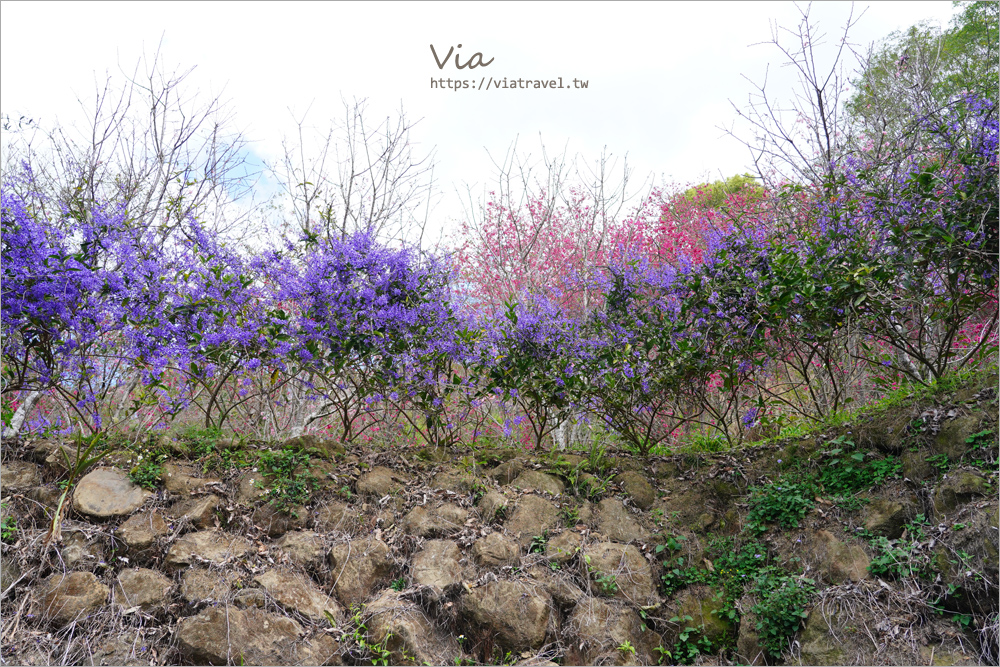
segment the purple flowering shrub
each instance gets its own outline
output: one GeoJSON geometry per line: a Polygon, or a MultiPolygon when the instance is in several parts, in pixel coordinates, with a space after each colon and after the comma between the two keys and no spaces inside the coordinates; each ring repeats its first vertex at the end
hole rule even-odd
{"type": "Polygon", "coordinates": [[[496,316],[479,317],[452,297],[456,276],[448,265],[408,248],[390,248],[366,234],[333,241],[313,235],[253,254],[222,242],[189,219],[182,239],[166,244],[134,227],[125,208],[101,207],[57,214],[37,194],[24,198],[5,185],[2,195],[2,390],[5,416],[33,392],[45,393],[44,413],[24,423],[87,430],[162,428],[181,415],[196,415],[204,428],[234,428],[274,436],[324,428],[348,443],[381,430],[414,432],[426,444],[447,445],[480,437],[512,437],[518,428],[537,448],[563,424],[582,417],[607,428],[641,453],[706,429],[733,443],[777,425],[790,413],[820,421],[890,378],[929,383],[994,357],[997,337],[997,110],[993,103],[968,98],[927,124],[933,141],[899,170],[889,171],[859,155],[835,168],[835,181],[814,190],[792,185],[770,195],[772,206],[734,214],[726,228],[706,232],[701,263],[680,256],[674,267],[622,251],[622,259],[578,279],[600,310],[569,316],[553,294],[523,293],[496,316]]]}

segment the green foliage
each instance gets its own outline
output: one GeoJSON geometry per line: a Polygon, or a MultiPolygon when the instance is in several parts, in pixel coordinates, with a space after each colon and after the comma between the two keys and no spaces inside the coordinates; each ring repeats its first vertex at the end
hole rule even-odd
{"type": "Polygon", "coordinates": [[[397,592],[403,591],[406,587],[406,582],[405,578],[401,577],[392,581],[390,585],[391,589],[397,592]]]}
{"type": "MultiPolygon", "coordinates": [[[[351,627],[341,632],[341,642],[346,644],[359,662],[356,664],[364,664],[368,662],[373,665],[386,666],[392,664],[392,651],[388,649],[389,642],[393,635],[389,632],[381,643],[369,643],[367,636],[368,630],[363,620],[363,606],[352,605],[351,627]]],[[[325,613],[330,623],[336,628],[336,620],[327,610],[325,613]]]]}
{"type": "Polygon", "coordinates": [[[946,454],[937,454],[925,458],[925,461],[941,473],[946,473],[950,466],[948,458],[946,454]]]}
{"type": "Polygon", "coordinates": [[[759,534],[767,531],[767,524],[774,524],[786,528],[795,528],[808,511],[815,505],[816,485],[810,480],[795,480],[789,477],[782,480],[757,487],[751,491],[749,499],[749,510],[747,516],[747,527],[752,533],[759,534]]]}
{"type": "Polygon", "coordinates": [[[220,429],[213,427],[204,428],[196,425],[190,425],[181,429],[176,435],[175,440],[185,445],[188,450],[195,458],[199,458],[212,454],[215,450],[217,441],[222,438],[222,433],[220,429]]]}
{"type": "Polygon", "coordinates": [[[319,487],[319,479],[309,471],[311,463],[309,455],[292,449],[285,449],[278,451],[265,451],[261,453],[258,464],[262,472],[268,479],[267,499],[280,511],[290,512],[293,507],[304,504],[311,498],[311,493],[319,487]]]}
{"type": "Polygon", "coordinates": [[[968,460],[971,465],[987,471],[998,471],[998,454],[1000,454],[996,445],[996,431],[987,429],[968,437],[965,442],[972,446],[963,456],[963,460],[968,460]]]}
{"type": "Polygon", "coordinates": [[[615,575],[607,575],[597,570],[590,565],[590,556],[585,556],[585,564],[589,573],[604,595],[613,595],[618,591],[618,587],[615,575]]]}
{"type": "Polygon", "coordinates": [[[729,197],[744,191],[753,196],[759,197],[764,195],[764,189],[756,183],[755,177],[747,173],[732,176],[726,179],[701,184],[688,189],[682,193],[682,197],[692,204],[707,208],[718,208],[724,205],[729,197]]]}
{"type": "Polygon", "coordinates": [[[686,665],[692,664],[700,655],[712,653],[713,649],[711,641],[704,634],[704,624],[697,627],[692,626],[693,618],[688,615],[681,617],[675,616],[671,618],[669,622],[685,624],[685,626],[680,633],[676,642],[670,654],[677,664],[686,665]]]}
{"type": "Polygon", "coordinates": [[[868,568],[871,574],[884,579],[911,578],[931,578],[934,569],[929,551],[922,548],[922,543],[927,541],[926,530],[930,525],[922,513],[906,525],[903,537],[891,540],[883,536],[870,537],[870,543],[874,553],[868,568]]]}
{"type": "Polygon", "coordinates": [[[636,649],[627,639],[620,644],[616,647],[618,651],[622,653],[627,659],[636,656],[636,649]]]}
{"type": "Polygon", "coordinates": [[[785,574],[776,568],[767,568],[757,576],[754,587],[759,602],[753,606],[752,610],[760,619],[756,625],[761,644],[770,657],[779,658],[784,650],[788,649],[788,641],[802,626],[807,615],[805,608],[811,595],[815,592],[815,580],[785,574]]]}
{"type": "Polygon", "coordinates": [[[880,485],[887,479],[900,476],[901,464],[896,457],[890,456],[865,462],[872,457],[872,452],[857,451],[854,442],[843,436],[839,436],[828,444],[834,447],[823,452],[818,479],[819,483],[825,492],[835,495],[845,496],[880,485]]]}
{"type": "MultiPolygon", "coordinates": [[[[12,543],[16,541],[18,528],[16,518],[10,515],[5,515],[0,523],[0,541],[7,543],[12,543]]],[[[5,508],[8,506],[4,505],[2,506],[5,508]]]]}
{"type": "Polygon", "coordinates": [[[162,452],[149,452],[145,454],[140,453],[138,456],[139,463],[130,470],[129,475],[132,482],[137,485],[147,489],[152,490],[156,488],[163,475],[163,464],[167,458],[167,454],[162,452]]]}
{"type": "Polygon", "coordinates": [[[533,537],[528,549],[528,553],[544,553],[545,551],[548,539],[548,533],[546,532],[541,535],[537,535],[533,537]]]}

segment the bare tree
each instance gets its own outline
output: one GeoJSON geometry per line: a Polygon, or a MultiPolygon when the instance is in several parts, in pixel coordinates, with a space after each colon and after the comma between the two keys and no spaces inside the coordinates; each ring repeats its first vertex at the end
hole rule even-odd
{"type": "Polygon", "coordinates": [[[141,58],[130,74],[122,70],[127,82],[120,84],[109,75],[103,84],[96,84],[93,102],[79,101],[87,116],[83,128],[56,124],[44,132],[36,122],[33,131],[7,132],[5,127],[3,181],[24,190],[21,194],[40,193],[82,220],[96,203],[124,203],[135,228],[154,230],[164,241],[172,236],[192,216],[214,233],[232,233],[242,229],[254,213],[252,190],[256,180],[246,153],[247,139],[234,126],[234,115],[219,95],[200,103],[196,94],[189,94],[185,82],[192,70],[167,72],[159,48],[151,59],[141,58]],[[21,178],[24,164],[30,169],[30,178],[21,178]]]}
{"type": "Polygon", "coordinates": [[[300,231],[315,234],[318,228],[327,239],[342,239],[357,232],[367,232],[383,240],[405,240],[419,244],[422,240],[433,191],[433,154],[417,155],[410,134],[416,123],[409,122],[402,108],[395,117],[387,117],[382,123],[372,123],[367,118],[367,100],[355,100],[350,103],[344,100],[344,118],[320,132],[306,124],[307,112],[295,120],[296,132],[294,139],[283,141],[283,159],[270,169],[287,196],[300,231]]]}
{"type": "Polygon", "coordinates": [[[785,28],[773,23],[771,39],[764,43],[775,46],[785,57],[785,66],[793,68],[798,76],[798,85],[788,102],[778,101],[768,89],[768,77],[758,84],[745,77],[755,88],[744,109],[731,102],[738,116],[750,125],[752,137],[739,136],[735,127],[721,128],[749,148],[757,171],[765,184],[774,185],[781,182],[828,183],[833,175],[833,164],[850,149],[852,138],[841,98],[848,90],[849,79],[844,71],[844,62],[848,54],[855,55],[854,48],[848,40],[848,34],[862,16],[855,18],[853,7],[836,42],[832,46],[832,60],[826,68],[821,61],[821,50],[827,37],[810,18],[811,4],[804,9],[796,5],[800,13],[798,24],[795,28],[785,28]],[[786,45],[789,36],[792,44],[786,45]]]}

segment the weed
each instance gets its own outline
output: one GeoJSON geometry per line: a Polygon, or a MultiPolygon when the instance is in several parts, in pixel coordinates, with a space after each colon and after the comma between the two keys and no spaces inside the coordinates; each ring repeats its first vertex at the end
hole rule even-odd
{"type": "Polygon", "coordinates": [[[686,625],[678,636],[678,640],[670,653],[677,664],[690,665],[701,655],[712,653],[712,644],[703,634],[704,626],[694,627],[688,624],[694,621],[688,614],[682,617],[675,616],[671,618],[669,622],[682,623],[686,625]]]}
{"type": "Polygon", "coordinates": [[[938,454],[926,458],[925,461],[941,473],[945,473],[949,468],[949,461],[947,455],[943,454],[938,454]]]}
{"type": "Polygon", "coordinates": [[[607,575],[595,569],[591,565],[589,556],[585,556],[585,563],[588,571],[591,575],[603,594],[608,595],[613,595],[618,592],[618,587],[615,575],[607,575]]]}
{"type": "Polygon", "coordinates": [[[927,537],[924,530],[927,525],[924,515],[919,515],[907,525],[904,534],[905,538],[891,540],[883,536],[870,537],[872,549],[876,552],[869,565],[868,570],[871,574],[884,579],[930,577],[933,569],[930,562],[930,556],[919,546],[927,537]]]}
{"type": "MultiPolygon", "coordinates": [[[[352,614],[350,631],[342,631],[341,641],[347,643],[352,641],[358,647],[360,654],[356,657],[364,664],[369,662],[373,665],[387,666],[391,664],[392,653],[388,648],[389,642],[393,635],[389,632],[381,643],[370,643],[367,638],[367,628],[363,621],[363,606],[351,605],[352,614]]],[[[326,615],[331,624],[336,628],[336,620],[327,610],[326,615]]]]}
{"type": "Polygon", "coordinates": [[[747,517],[747,527],[752,533],[759,534],[767,530],[767,524],[776,524],[781,527],[790,528],[798,527],[801,520],[815,504],[816,486],[809,480],[793,481],[788,479],[768,484],[752,489],[749,500],[749,511],[747,517]]]}
{"type": "Polygon", "coordinates": [[[548,536],[547,532],[541,535],[537,535],[533,537],[528,549],[528,553],[544,553],[547,545],[548,536]]]}
{"type": "Polygon", "coordinates": [[[106,449],[95,454],[94,452],[98,445],[104,441],[101,433],[96,433],[89,436],[77,435],[76,440],[76,455],[72,461],[64,448],[59,449],[64,458],[67,469],[67,478],[60,481],[60,487],[63,491],[57,503],[43,547],[43,552],[47,552],[48,546],[54,541],[59,542],[61,538],[61,517],[67,496],[80,476],[92,465],[100,461],[110,450],[106,449]]]}
{"type": "Polygon", "coordinates": [[[842,435],[827,443],[836,446],[823,452],[824,457],[818,477],[818,481],[827,493],[845,496],[880,485],[887,479],[900,476],[901,464],[896,457],[890,456],[865,463],[866,458],[870,458],[872,453],[855,451],[855,443],[842,435]]]}
{"type": "Polygon", "coordinates": [[[815,592],[815,583],[812,579],[786,575],[776,568],[770,567],[758,576],[755,583],[755,591],[759,602],[753,606],[752,610],[760,619],[756,625],[762,647],[771,657],[778,658],[787,647],[789,638],[795,635],[802,626],[807,615],[805,608],[811,595],[815,592]]]}
{"type": "Polygon", "coordinates": [[[576,526],[580,521],[579,512],[579,508],[575,506],[567,506],[562,509],[562,515],[568,526],[576,526]]]}
{"type": "Polygon", "coordinates": [[[401,577],[391,582],[390,587],[393,591],[399,592],[403,591],[406,587],[406,582],[405,578],[401,577]]]}
{"type": "Polygon", "coordinates": [[[620,652],[627,658],[636,656],[636,649],[627,639],[620,644],[615,648],[620,652]]]}
{"type": "MultiPolygon", "coordinates": [[[[0,541],[7,543],[12,543],[16,541],[18,528],[16,518],[10,515],[6,515],[0,522],[0,541]]],[[[2,507],[6,508],[6,504],[2,507]]]]}
{"type": "Polygon", "coordinates": [[[163,469],[162,464],[167,460],[167,454],[162,452],[151,452],[147,454],[138,454],[139,463],[129,471],[129,477],[133,483],[149,490],[155,489],[163,475],[163,469]]]}
{"type": "Polygon", "coordinates": [[[259,463],[263,473],[270,480],[267,495],[272,505],[280,511],[290,512],[293,507],[305,504],[309,499],[312,491],[319,487],[319,479],[309,471],[310,459],[308,454],[288,449],[277,451],[266,451],[261,453],[259,463]]]}

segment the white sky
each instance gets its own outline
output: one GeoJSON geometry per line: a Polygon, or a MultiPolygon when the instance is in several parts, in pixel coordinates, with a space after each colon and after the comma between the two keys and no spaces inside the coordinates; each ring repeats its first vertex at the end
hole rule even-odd
{"type": "MultiPolygon", "coordinates": [[[[794,27],[799,15],[795,5],[783,2],[567,3],[193,3],[3,2],[0,6],[0,108],[12,117],[26,114],[42,124],[80,122],[84,117],[76,99],[93,99],[96,78],[102,85],[108,73],[122,82],[122,69],[131,71],[144,52],[151,56],[163,36],[163,60],[171,70],[198,66],[187,82],[200,96],[223,90],[258,157],[271,161],[280,155],[282,135],[293,131],[292,114],[310,110],[308,120],[320,128],[344,113],[341,98],[367,98],[374,117],[404,108],[409,119],[420,120],[412,137],[423,151],[435,150],[441,196],[433,217],[445,225],[463,213],[457,190],[470,186],[479,194],[496,179],[488,152],[501,159],[517,136],[521,150],[540,156],[539,135],[550,153],[567,149],[593,161],[605,147],[612,156],[627,155],[637,184],[645,177],[684,184],[746,171],[748,150],[718,129],[737,118],[729,99],[743,107],[753,87],[741,75],[759,82],[771,61],[771,82],[779,98],[791,83],[777,67],[782,57],[772,45],[749,46],[770,39],[770,21],[794,27]],[[575,77],[590,82],[586,90],[431,90],[430,79],[448,76],[478,81],[479,77],[549,79],[562,77],[565,86],[575,77]],[[459,44],[463,62],[478,51],[493,64],[473,70],[438,69],[428,45],[434,44],[440,57],[459,44]]],[[[855,16],[868,7],[850,39],[863,47],[925,18],[946,26],[954,11],[950,2],[876,2],[854,4],[855,16]]],[[[826,2],[811,9],[832,44],[852,8],[850,3],[826,2]]]]}

